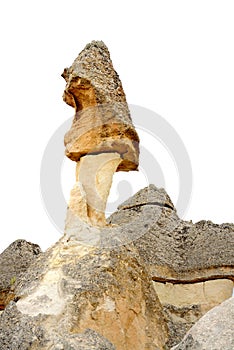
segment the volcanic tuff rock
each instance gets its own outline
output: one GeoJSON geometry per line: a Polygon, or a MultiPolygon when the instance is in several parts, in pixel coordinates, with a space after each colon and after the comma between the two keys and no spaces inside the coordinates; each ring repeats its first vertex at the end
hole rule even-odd
{"type": "Polygon", "coordinates": [[[51,350],[116,350],[116,348],[105,338],[93,330],[88,329],[81,333],[77,334],[57,334],[54,332],[51,334],[47,334],[44,328],[40,326],[40,318],[31,318],[18,311],[15,303],[11,302],[4,313],[3,318],[0,317],[0,342],[2,350],[13,350],[17,349],[21,350],[30,349],[34,350],[39,349],[47,349],[47,343],[52,345],[48,348],[51,350]]]}
{"type": "Polygon", "coordinates": [[[105,213],[106,202],[112,182],[113,174],[118,170],[124,171],[137,170],[139,159],[139,139],[131,120],[130,114],[121,82],[113,67],[108,49],[102,41],[93,41],[85,47],[75,60],[70,68],[66,68],[62,75],[66,81],[66,85],[63,97],[65,102],[74,107],[76,113],[71,128],[65,136],[66,155],[72,160],[77,161],[76,183],[72,191],[69,206],[75,216],[79,216],[81,220],[94,226],[106,226],[105,213]]]}
{"type": "Polygon", "coordinates": [[[233,261],[233,245],[234,225],[230,224],[215,225],[210,222],[204,222],[196,224],[180,220],[169,197],[163,189],[157,189],[154,185],[150,185],[122,204],[109,220],[113,226],[98,228],[84,223],[76,217],[71,216],[67,224],[68,228],[63,238],[45,253],[41,253],[30,268],[14,285],[15,300],[10,303],[0,317],[0,348],[4,350],[11,348],[13,342],[23,350],[28,349],[30,343],[31,349],[59,349],[62,339],[68,350],[75,338],[89,343],[87,329],[94,331],[99,342],[110,341],[117,349],[163,349],[168,349],[172,346],[179,343],[189,328],[210,309],[231,296],[234,276],[233,261]],[[190,254],[197,254],[200,258],[190,259],[190,254]],[[22,330],[22,337],[18,337],[19,324],[22,330]]]}
{"type": "Polygon", "coordinates": [[[112,177],[121,161],[120,155],[117,153],[102,153],[95,155],[87,155],[81,158],[76,167],[76,183],[71,192],[69,204],[69,210],[72,211],[73,215],[79,217],[79,219],[94,226],[106,226],[105,209],[107,200],[112,182],[112,177]]]}
{"type": "Polygon", "coordinates": [[[176,346],[171,350],[234,350],[234,331],[233,327],[234,321],[234,298],[230,298],[214,308],[205,314],[189,331],[186,335],[184,339],[176,346]]]}
{"type": "Polygon", "coordinates": [[[75,60],[70,68],[66,68],[62,75],[67,82],[63,97],[65,102],[75,108],[76,112],[71,129],[65,136],[66,155],[73,160],[79,161],[80,157],[91,153],[116,152],[120,154],[123,159],[117,169],[123,171],[136,170],[138,166],[139,148],[139,139],[131,120],[130,114],[121,82],[118,75],[114,69],[108,49],[102,41],[93,41],[85,47],[75,60]]]}
{"type": "MultiPolygon", "coordinates": [[[[70,68],[65,69],[63,75],[66,81],[64,100],[76,110],[71,129],[65,136],[66,156],[77,162],[76,173],[76,183],[72,191],[67,214],[64,236],[53,246],[44,253],[40,253],[40,247],[20,242],[20,252],[25,256],[20,260],[8,257],[12,247],[3,253],[3,277],[2,286],[11,290],[11,297],[5,298],[1,306],[6,308],[0,315],[0,349],[77,350],[83,349],[118,350],[149,350],[168,349],[180,341],[188,329],[207,311],[232,295],[234,274],[234,224],[216,225],[209,221],[204,221],[194,224],[179,218],[172,202],[164,189],[159,189],[152,185],[140,191],[121,205],[109,219],[107,225],[104,213],[114,171],[137,170],[139,154],[139,138],[133,126],[122,85],[113,67],[108,50],[104,43],[95,41],[85,47],[70,68]],[[16,274],[24,269],[24,274],[16,274]]],[[[228,301],[220,312],[207,314],[205,319],[215,327],[211,330],[207,326],[207,330],[214,338],[217,345],[228,350],[231,344],[229,327],[224,328],[224,324],[233,320],[233,312],[229,311],[227,320],[223,315],[231,305],[228,301]],[[223,339],[218,339],[216,329],[227,332],[223,339]]],[[[214,343],[206,339],[198,321],[177,349],[205,349],[214,343]]],[[[17,250],[19,242],[12,245],[17,250]]]]}
{"type": "MultiPolygon", "coordinates": [[[[91,329],[110,341],[117,350],[141,349],[163,349],[167,336],[167,328],[164,318],[162,308],[147,272],[136,250],[132,245],[119,247],[112,249],[102,249],[92,246],[84,246],[65,236],[45,253],[41,255],[16,286],[15,291],[17,302],[11,302],[0,317],[0,346],[1,350],[11,349],[14,343],[15,348],[25,349],[64,349],[58,346],[63,338],[66,344],[72,345],[72,339],[78,339],[87,329],[91,329]],[[22,336],[18,337],[19,329],[20,323],[22,336]]],[[[79,349],[80,343],[78,343],[74,349],[79,349]]]]}
{"type": "Polygon", "coordinates": [[[40,246],[30,243],[24,240],[16,240],[4,251],[0,255],[0,310],[5,308],[7,304],[14,296],[12,291],[15,283],[20,277],[28,268],[41,252],[40,246]]]}
{"type": "Polygon", "coordinates": [[[216,278],[223,278],[234,279],[233,269],[234,263],[234,258],[233,254],[234,246],[234,224],[227,223],[219,225],[215,224],[210,221],[201,221],[194,224],[190,221],[184,221],[179,218],[173,205],[169,197],[163,189],[158,189],[153,184],[148,187],[141,190],[130,199],[119,206],[117,211],[108,218],[109,223],[122,226],[127,222],[136,224],[135,229],[134,245],[138,248],[140,254],[151,272],[151,277],[158,281],[175,283],[198,282],[216,278]],[[139,234],[137,227],[140,227],[142,232],[139,234]]]}
{"type": "Polygon", "coordinates": [[[154,287],[164,309],[169,330],[169,339],[167,344],[169,348],[178,343],[189,328],[203,315],[212,308],[228,298],[232,295],[234,275],[234,224],[228,224],[216,225],[209,221],[202,221],[194,224],[180,219],[169,197],[163,189],[157,189],[154,185],[150,185],[119,206],[118,210],[109,219],[109,223],[116,225],[128,227],[133,242],[148,269],[151,277],[154,282],[154,287]]]}
{"type": "Polygon", "coordinates": [[[169,338],[167,345],[169,348],[174,345],[178,344],[188,330],[208,311],[225,300],[231,297],[233,290],[233,281],[226,279],[218,279],[197,283],[177,284],[154,282],[154,286],[165,313],[165,319],[169,328],[169,338]]]}

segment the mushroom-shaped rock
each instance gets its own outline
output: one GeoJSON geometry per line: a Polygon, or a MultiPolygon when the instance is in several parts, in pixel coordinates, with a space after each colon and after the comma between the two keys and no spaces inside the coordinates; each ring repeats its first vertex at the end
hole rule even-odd
{"type": "Polygon", "coordinates": [[[121,82],[118,75],[114,69],[112,63],[108,49],[104,43],[100,41],[93,41],[84,48],[75,60],[70,68],[66,68],[62,75],[67,82],[63,97],[65,102],[75,108],[76,112],[71,129],[65,136],[66,155],[71,159],[75,161],[79,161],[81,157],[87,154],[92,154],[108,152],[118,152],[121,156],[121,161],[117,169],[122,171],[137,170],[138,166],[139,150],[139,139],[131,120],[130,114],[121,82]]]}
{"type": "Polygon", "coordinates": [[[106,224],[104,213],[113,175],[117,171],[129,171],[138,169],[139,155],[139,138],[133,125],[121,82],[113,67],[109,52],[105,44],[101,41],[91,41],[77,57],[70,68],[66,68],[62,75],[66,81],[66,85],[63,97],[65,102],[75,108],[75,115],[71,128],[66,134],[64,139],[67,157],[77,162],[76,184],[71,193],[69,208],[77,215],[87,222],[97,226],[102,226],[106,224]]]}

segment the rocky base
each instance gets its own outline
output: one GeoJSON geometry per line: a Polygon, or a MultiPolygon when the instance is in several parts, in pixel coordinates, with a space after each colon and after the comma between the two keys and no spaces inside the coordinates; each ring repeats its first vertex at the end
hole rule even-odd
{"type": "Polygon", "coordinates": [[[105,250],[93,247],[87,247],[69,242],[66,236],[42,256],[41,255],[16,286],[15,291],[16,299],[10,303],[0,318],[0,349],[5,350],[14,347],[24,350],[29,348],[44,349],[58,348],[59,341],[62,339],[69,344],[78,339],[87,329],[91,329],[104,337],[114,344],[117,350],[132,349],[163,349],[167,335],[167,329],[161,305],[153,288],[152,283],[147,272],[144,268],[136,249],[132,246],[117,248],[113,250],[105,250]],[[24,336],[19,338],[19,332],[24,336]]]}
{"type": "MultiPolygon", "coordinates": [[[[202,222],[195,224],[179,219],[172,203],[166,192],[151,185],[121,205],[116,213],[109,218],[109,226],[97,228],[85,223],[68,211],[66,230],[62,239],[44,253],[34,244],[15,242],[0,256],[0,260],[4,262],[0,267],[1,276],[7,276],[2,283],[2,290],[8,286],[3,305],[4,310],[0,315],[0,350],[17,349],[57,349],[90,349],[143,350],[169,349],[178,343],[177,350],[192,349],[231,349],[233,345],[228,325],[233,323],[233,311],[220,314],[206,312],[231,296],[233,285],[233,246],[234,224],[216,225],[210,222],[202,222]],[[203,334],[198,319],[210,321],[214,328],[208,328],[207,332],[217,338],[216,325],[225,336],[226,328],[228,336],[223,340],[215,340],[221,347],[215,347],[212,337],[203,334]],[[27,259],[27,269],[12,256],[17,249],[20,245],[23,253],[27,259]],[[214,316],[210,318],[201,317],[205,314],[214,316]],[[8,282],[18,273],[14,282],[8,282]],[[186,337],[182,340],[188,330],[186,337]]],[[[233,300],[224,306],[231,309],[233,300]]]]}

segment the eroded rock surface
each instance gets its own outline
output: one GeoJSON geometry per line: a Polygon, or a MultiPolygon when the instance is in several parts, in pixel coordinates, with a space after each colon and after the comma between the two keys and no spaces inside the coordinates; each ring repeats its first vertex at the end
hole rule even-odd
{"type": "Polygon", "coordinates": [[[0,254],[0,310],[4,309],[7,304],[14,296],[13,289],[16,282],[20,277],[29,267],[38,255],[41,254],[41,250],[39,246],[35,244],[30,243],[24,240],[16,240],[6,249],[0,254]]]}
{"type": "Polygon", "coordinates": [[[132,122],[124,91],[120,80],[113,67],[108,49],[102,41],[93,41],[85,47],[75,60],[70,68],[66,68],[62,75],[66,81],[66,86],[63,97],[65,102],[74,107],[76,113],[71,128],[65,136],[64,140],[66,148],[65,153],[72,160],[77,162],[78,175],[71,196],[69,207],[81,220],[94,226],[106,226],[105,211],[107,199],[112,182],[112,178],[115,171],[129,171],[138,169],[139,155],[139,139],[132,122]]]}
{"type": "Polygon", "coordinates": [[[33,318],[19,312],[15,303],[11,302],[5,311],[3,316],[0,315],[0,344],[2,350],[13,350],[17,349],[21,350],[30,349],[71,350],[116,350],[116,348],[105,338],[93,330],[87,329],[85,332],[77,334],[68,334],[64,335],[63,333],[55,332],[48,333],[43,324],[46,318],[40,315],[33,318]],[[39,326],[41,322],[43,326],[39,326]]]}
{"type": "Polygon", "coordinates": [[[215,224],[210,221],[201,221],[195,224],[190,221],[184,221],[179,218],[173,205],[170,199],[164,190],[158,189],[153,185],[141,190],[125,203],[121,204],[116,212],[108,219],[109,223],[122,226],[127,222],[132,223],[136,232],[134,243],[148,268],[150,269],[152,278],[156,281],[176,283],[187,282],[199,282],[211,279],[224,278],[233,279],[234,275],[233,271],[234,261],[233,251],[234,249],[234,224],[227,223],[219,225],[215,224]],[[137,235],[138,227],[141,227],[141,235],[137,235]]]}
{"type": "Polygon", "coordinates": [[[165,283],[159,282],[154,282],[154,287],[160,300],[162,304],[172,304],[177,307],[186,307],[192,305],[199,305],[203,314],[215,306],[230,298],[233,292],[233,281],[226,279],[217,279],[215,280],[210,280],[203,282],[180,284],[165,283]]]}
{"type": "Polygon", "coordinates": [[[214,308],[205,314],[189,331],[181,342],[181,343],[176,346],[171,349],[173,350],[222,350],[233,350],[234,346],[234,332],[233,328],[234,320],[234,298],[230,298],[214,308]]]}
{"type": "Polygon", "coordinates": [[[72,338],[78,338],[90,329],[103,337],[113,344],[117,350],[141,349],[163,349],[167,339],[167,329],[161,305],[158,299],[151,280],[135,248],[131,246],[112,249],[101,249],[94,246],[84,246],[65,236],[57,244],[41,255],[35,263],[17,284],[15,290],[17,302],[12,301],[0,317],[0,349],[5,350],[11,348],[12,344],[16,344],[23,350],[29,348],[29,342],[32,349],[57,349],[55,346],[58,339],[63,339],[70,344],[72,338]],[[18,336],[19,328],[15,325],[19,323],[24,334],[23,340],[27,336],[25,343],[18,336]]]}
{"type": "Polygon", "coordinates": [[[174,345],[179,343],[185,334],[205,313],[221,303],[231,297],[233,293],[233,289],[234,285],[232,280],[224,279],[219,279],[215,280],[211,280],[203,282],[174,284],[170,283],[154,282],[154,287],[165,312],[167,324],[169,328],[170,337],[167,344],[169,348],[174,345]]]}
{"type": "Polygon", "coordinates": [[[117,153],[102,153],[97,155],[88,155],[81,158],[79,162],[77,162],[76,177],[76,183],[71,192],[69,204],[69,208],[73,213],[73,215],[78,217],[85,222],[97,226],[106,226],[105,209],[107,200],[111,186],[113,176],[117,168],[121,161],[121,156],[117,153]]]}
{"type": "Polygon", "coordinates": [[[76,112],[71,129],[65,136],[66,155],[72,160],[79,161],[80,157],[91,153],[116,152],[121,155],[122,160],[117,169],[123,171],[136,170],[138,166],[139,150],[139,139],[131,120],[130,114],[121,82],[118,75],[114,70],[108,49],[104,43],[100,41],[93,41],[85,47],[75,60],[70,68],[66,68],[62,76],[65,78],[67,84],[64,92],[64,101],[75,108],[76,112]]]}
{"type": "Polygon", "coordinates": [[[12,342],[17,342],[22,350],[29,348],[20,341],[26,337],[32,349],[56,349],[57,343],[61,345],[61,339],[71,347],[74,339],[86,339],[87,329],[101,337],[100,343],[107,341],[117,349],[169,349],[180,341],[191,326],[210,309],[230,296],[233,282],[233,224],[216,225],[210,222],[202,222],[195,224],[179,219],[172,203],[165,191],[150,185],[122,204],[117,212],[110,217],[110,226],[98,228],[82,221],[68,210],[68,218],[64,237],[45,253],[41,253],[33,264],[14,285],[15,300],[10,303],[0,318],[0,349],[10,349],[12,342]],[[19,324],[24,335],[18,340],[19,324]],[[195,252],[200,258],[191,259],[195,252]]]}
{"type": "Polygon", "coordinates": [[[179,342],[190,327],[209,310],[231,296],[233,287],[234,273],[234,224],[228,224],[216,225],[209,221],[202,221],[195,224],[191,222],[181,220],[177,215],[176,211],[169,197],[163,189],[157,189],[154,185],[150,185],[119,206],[118,210],[109,219],[109,223],[127,227],[126,222],[131,228],[133,242],[149,271],[160,300],[163,306],[169,330],[169,338],[167,346],[171,347],[179,342]]]}
{"type": "Polygon", "coordinates": [[[159,189],[152,185],[140,191],[122,204],[106,223],[105,209],[114,171],[137,170],[139,158],[139,139],[132,122],[121,82],[113,67],[108,49],[103,42],[92,41],[77,57],[70,68],[66,68],[62,75],[66,81],[63,100],[76,110],[71,128],[64,137],[66,155],[72,160],[77,162],[75,185],[71,192],[63,238],[43,254],[38,246],[22,241],[14,242],[0,257],[0,308],[6,308],[0,315],[0,349],[40,350],[165,350],[178,343],[193,324],[200,318],[176,349],[221,349],[230,350],[234,348],[232,331],[229,325],[233,323],[233,299],[228,300],[202,317],[209,309],[227,299],[232,293],[234,274],[234,224],[216,225],[209,221],[202,221],[195,224],[180,219],[171,200],[164,189],[159,189]]]}

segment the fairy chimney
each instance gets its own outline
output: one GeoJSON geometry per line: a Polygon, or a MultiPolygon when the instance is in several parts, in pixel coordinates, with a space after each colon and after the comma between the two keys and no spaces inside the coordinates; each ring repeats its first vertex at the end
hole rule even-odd
{"type": "Polygon", "coordinates": [[[129,171],[138,169],[139,155],[139,138],[132,122],[124,91],[118,75],[114,69],[108,49],[102,41],[91,41],[77,57],[70,68],[65,68],[62,75],[66,81],[66,85],[63,98],[67,104],[75,108],[75,114],[71,128],[66,134],[64,139],[66,156],[77,163],[76,176],[76,183],[71,193],[69,208],[75,215],[79,216],[82,220],[95,226],[106,226],[105,213],[106,204],[112,182],[113,174],[117,171],[129,171]]]}

